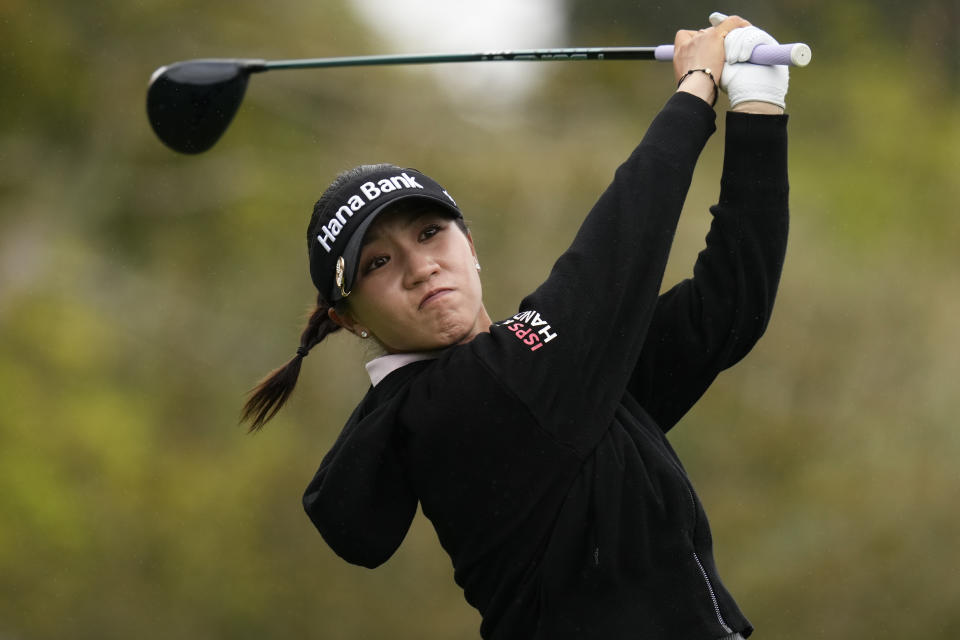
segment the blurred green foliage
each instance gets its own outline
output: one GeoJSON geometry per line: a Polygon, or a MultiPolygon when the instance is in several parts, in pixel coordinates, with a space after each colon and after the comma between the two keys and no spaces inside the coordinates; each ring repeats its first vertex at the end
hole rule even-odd
{"type": "MultiPolygon", "coordinates": [[[[335,172],[361,162],[394,161],[436,173],[468,212],[482,258],[490,313],[501,318],[544,276],[585,212],[672,89],[668,65],[614,63],[544,66],[545,84],[524,103],[503,111],[465,111],[443,95],[429,71],[411,68],[334,70],[257,76],[232,127],[213,151],[197,157],[176,156],[152,137],[143,110],[147,78],[159,64],[199,57],[302,57],[386,52],[343,3],[104,1],[91,3],[7,1],[0,10],[0,444],[0,637],[13,639],[94,638],[476,638],[479,620],[454,585],[448,560],[422,516],[393,560],[374,572],[349,566],[330,553],[299,508],[300,493],[366,385],[361,347],[337,336],[307,359],[296,398],[261,436],[247,437],[235,423],[244,393],[260,376],[292,355],[313,292],[306,270],[304,229],[312,203],[335,172]]],[[[956,2],[785,1],[727,6],[786,39],[808,41],[815,52],[810,68],[793,72],[788,103],[791,119],[792,239],[778,305],[769,333],[747,360],[723,376],[675,432],[674,440],[710,512],[724,579],[765,638],[949,638],[960,621],[958,415],[960,268],[957,258],[960,149],[956,2]]],[[[580,0],[569,4],[572,45],[654,44],[713,9],[702,2],[654,5],[580,0]]],[[[706,149],[679,233],[667,281],[686,276],[703,239],[720,167],[722,131],[706,149]]]]}

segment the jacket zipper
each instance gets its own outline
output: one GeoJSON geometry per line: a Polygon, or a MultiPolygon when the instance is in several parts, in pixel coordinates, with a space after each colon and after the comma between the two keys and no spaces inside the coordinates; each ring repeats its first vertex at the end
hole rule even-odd
{"type": "MultiPolygon", "coordinates": [[[[698,567],[707,589],[718,621],[725,632],[729,634],[733,633],[732,629],[728,626],[723,617],[720,609],[719,602],[708,575],[695,549],[693,550],[693,557],[698,567]]],[[[694,525],[696,522],[696,503],[693,491],[685,474],[679,468],[678,470],[682,475],[690,500],[694,516],[694,525]]]]}
{"type": "MultiPolygon", "coordinates": [[[[692,553],[707,589],[719,624],[727,634],[733,634],[731,627],[729,627],[723,617],[720,609],[719,602],[708,575],[695,549],[692,553]]],[[[695,529],[697,521],[696,502],[691,484],[685,472],[680,465],[668,456],[668,459],[682,479],[686,488],[690,501],[693,518],[693,526],[695,529]]]]}
{"type": "Polygon", "coordinates": [[[726,623],[721,613],[718,601],[710,580],[704,568],[696,551],[694,551],[693,556],[701,573],[709,593],[718,621],[726,633],[731,634],[733,633],[731,628],[726,623]]]}

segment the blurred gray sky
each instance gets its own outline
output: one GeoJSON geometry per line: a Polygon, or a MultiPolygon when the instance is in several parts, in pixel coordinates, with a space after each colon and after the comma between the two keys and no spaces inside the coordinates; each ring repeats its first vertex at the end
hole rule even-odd
{"type": "MultiPolygon", "coordinates": [[[[382,54],[403,53],[465,52],[577,46],[566,41],[566,26],[563,0],[487,0],[480,2],[468,0],[352,0],[360,16],[392,48],[382,54]]],[[[439,65],[431,68],[452,99],[465,106],[507,106],[520,102],[536,88],[549,71],[543,65],[484,63],[464,74],[462,65],[439,65]]]]}

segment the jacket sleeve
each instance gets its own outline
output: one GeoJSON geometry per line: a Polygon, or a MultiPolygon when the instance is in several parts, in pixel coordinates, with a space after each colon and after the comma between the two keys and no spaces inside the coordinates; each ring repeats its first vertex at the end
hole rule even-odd
{"type": "Polygon", "coordinates": [[[418,502],[410,487],[398,451],[403,432],[395,427],[395,403],[389,402],[372,407],[372,390],[353,414],[332,448],[325,457],[303,496],[303,505],[309,517],[332,550],[348,562],[373,569],[389,559],[403,541],[415,514],[418,502]]]}
{"type": "Polygon", "coordinates": [[[786,249],[788,228],[787,117],[728,113],[724,163],[719,202],[711,210],[713,219],[704,250],[699,255],[691,277],[660,296],[629,390],[666,432],[699,400],[718,373],[743,358],[764,332],[771,316],[786,249]]]}
{"type": "Polygon", "coordinates": [[[522,302],[518,314],[493,326],[490,335],[472,346],[498,379],[529,408],[540,424],[557,438],[583,452],[591,448],[606,429],[636,365],[655,308],[674,233],[699,154],[715,127],[715,112],[700,99],[680,92],[669,99],[627,161],[616,170],[613,180],[583,222],[569,249],[557,260],[547,280],[522,302]]]}

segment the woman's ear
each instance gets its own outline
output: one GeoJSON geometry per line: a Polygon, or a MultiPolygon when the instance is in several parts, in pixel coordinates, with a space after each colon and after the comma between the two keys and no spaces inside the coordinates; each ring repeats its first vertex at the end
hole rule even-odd
{"type": "Polygon", "coordinates": [[[471,250],[472,255],[477,259],[477,254],[471,232],[470,233],[469,229],[465,231],[465,235],[471,250]]]}
{"type": "Polygon", "coordinates": [[[370,337],[370,332],[358,324],[356,320],[348,310],[341,314],[332,307],[328,309],[328,317],[336,324],[363,339],[370,337]]]}
{"type": "Polygon", "coordinates": [[[339,326],[353,332],[353,329],[356,323],[349,311],[346,312],[342,315],[338,313],[332,306],[328,310],[328,316],[330,320],[339,326]]]}

